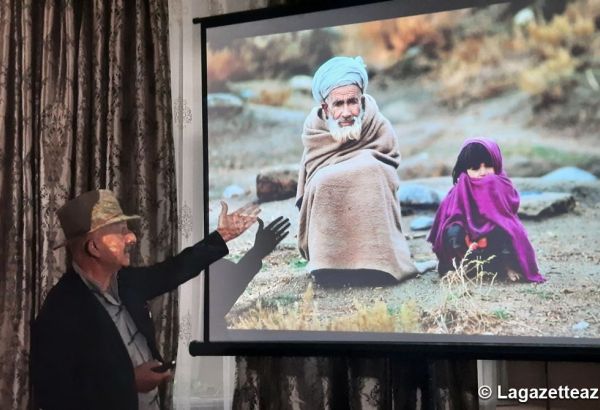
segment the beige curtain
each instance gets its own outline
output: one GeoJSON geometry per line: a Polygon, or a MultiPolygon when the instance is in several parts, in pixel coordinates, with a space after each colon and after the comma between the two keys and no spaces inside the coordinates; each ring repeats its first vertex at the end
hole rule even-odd
{"type": "MultiPolygon", "coordinates": [[[[133,263],[147,264],[164,259],[175,251],[177,239],[176,187],[171,122],[168,39],[168,13],[166,0],[97,0],[93,1],[47,0],[0,0],[0,361],[0,409],[26,409],[30,402],[28,370],[29,325],[49,290],[66,269],[65,250],[52,251],[52,246],[60,237],[60,228],[54,213],[65,201],[86,190],[108,187],[116,192],[126,211],[140,214],[143,218],[136,230],[140,242],[133,263]]],[[[159,343],[168,358],[176,353],[177,301],[174,294],[153,302],[158,330],[159,343]]]]}

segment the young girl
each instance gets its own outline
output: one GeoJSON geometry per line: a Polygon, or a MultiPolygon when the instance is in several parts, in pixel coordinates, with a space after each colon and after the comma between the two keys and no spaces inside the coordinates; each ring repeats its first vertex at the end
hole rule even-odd
{"type": "Polygon", "coordinates": [[[520,199],[518,193],[502,168],[502,157],[498,145],[489,139],[474,138],[465,141],[458,156],[452,175],[454,185],[439,206],[428,240],[432,244],[439,261],[438,270],[441,275],[453,269],[452,259],[459,264],[468,249],[472,250],[471,256],[494,257],[484,266],[485,270],[507,276],[509,280],[516,281],[522,278],[532,282],[542,282],[546,279],[541,276],[536,262],[535,253],[523,225],[517,215],[520,199]]]}

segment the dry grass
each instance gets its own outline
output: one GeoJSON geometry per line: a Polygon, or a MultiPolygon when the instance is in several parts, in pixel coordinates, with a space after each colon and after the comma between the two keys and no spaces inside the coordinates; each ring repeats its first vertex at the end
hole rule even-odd
{"type": "Polygon", "coordinates": [[[241,60],[228,48],[224,48],[220,50],[213,50],[209,47],[207,47],[207,76],[208,84],[217,87],[229,79],[235,74],[240,72],[243,68],[241,60]]]}
{"type": "Polygon", "coordinates": [[[345,41],[342,47],[346,54],[363,56],[370,66],[376,69],[385,69],[398,61],[410,47],[421,46],[436,49],[442,48],[445,44],[445,40],[441,32],[441,28],[453,23],[458,17],[450,13],[438,13],[433,15],[424,15],[370,22],[359,25],[352,25],[343,27],[345,41]]]}
{"type": "Polygon", "coordinates": [[[257,102],[261,104],[269,105],[274,106],[284,106],[289,99],[293,91],[289,88],[280,88],[282,89],[269,90],[265,89],[260,92],[259,98],[257,102]]]}
{"type": "Polygon", "coordinates": [[[415,333],[420,332],[450,334],[481,334],[493,332],[503,323],[503,317],[481,310],[481,298],[490,294],[497,275],[485,271],[485,265],[494,257],[484,260],[469,260],[470,252],[465,257],[455,269],[444,276],[440,282],[441,301],[438,307],[430,311],[423,312],[414,300],[408,300],[395,309],[389,306],[383,301],[377,301],[369,305],[355,301],[349,309],[350,313],[344,315],[329,317],[321,314],[316,301],[312,282],[309,282],[304,293],[299,301],[266,306],[260,299],[250,308],[240,315],[230,320],[230,328],[239,329],[297,330],[304,331],[342,331],[415,333]]]}
{"type": "Polygon", "coordinates": [[[454,108],[460,108],[472,102],[482,100],[512,89],[520,89],[534,96],[542,96],[552,101],[562,98],[574,81],[578,69],[593,63],[599,54],[600,38],[594,27],[594,19],[600,17],[600,7],[588,1],[578,1],[569,5],[564,14],[555,16],[551,21],[533,21],[524,27],[518,26],[502,33],[469,36],[459,41],[448,51],[442,54],[439,67],[431,78],[439,84],[439,94],[441,102],[454,108]]]}
{"type": "Polygon", "coordinates": [[[263,307],[260,299],[256,302],[255,306],[244,313],[235,319],[230,327],[236,329],[257,329],[280,330],[324,330],[322,325],[318,317],[315,313],[314,292],[310,281],[300,303],[296,302],[290,307],[286,307],[279,304],[275,309],[271,308],[263,307]]]}
{"type": "Polygon", "coordinates": [[[460,108],[472,102],[492,97],[514,87],[515,83],[514,79],[526,63],[523,59],[511,61],[506,55],[513,53],[514,46],[510,37],[506,35],[489,36],[468,38],[456,44],[453,49],[446,53],[439,68],[434,75],[439,85],[439,101],[454,108],[460,108]]]}
{"type": "Polygon", "coordinates": [[[502,319],[495,315],[481,309],[480,296],[487,296],[491,291],[497,274],[487,272],[484,267],[494,256],[484,260],[474,259],[469,261],[470,250],[457,267],[454,263],[455,270],[448,273],[441,279],[441,285],[443,297],[440,306],[424,314],[424,325],[429,333],[456,334],[480,334],[493,333],[502,323],[502,319]]]}
{"type": "Polygon", "coordinates": [[[402,305],[397,313],[392,313],[384,301],[378,301],[371,305],[364,305],[354,301],[350,314],[337,317],[327,318],[322,316],[319,312],[317,304],[314,300],[314,289],[310,281],[300,301],[288,306],[278,304],[276,308],[263,307],[259,299],[256,305],[232,321],[231,328],[240,329],[298,330],[311,331],[349,331],[372,332],[414,332],[418,330],[419,324],[419,313],[414,301],[409,301],[402,305]]]}
{"type": "Polygon", "coordinates": [[[572,4],[563,15],[557,15],[549,22],[531,22],[527,27],[524,44],[532,54],[537,56],[537,63],[521,73],[518,82],[520,88],[533,95],[541,95],[545,93],[550,93],[556,96],[562,94],[564,87],[569,84],[575,72],[585,61],[585,57],[590,54],[587,49],[594,36],[594,16],[585,13],[584,4],[580,3],[572,4]],[[574,52],[582,55],[582,57],[573,56],[574,52]]]}

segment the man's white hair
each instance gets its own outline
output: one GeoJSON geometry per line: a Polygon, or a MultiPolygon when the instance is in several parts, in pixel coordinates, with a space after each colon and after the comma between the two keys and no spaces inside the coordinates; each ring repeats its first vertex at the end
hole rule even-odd
{"type": "Polygon", "coordinates": [[[362,122],[364,114],[364,111],[361,103],[360,111],[358,115],[352,117],[353,124],[349,126],[340,126],[337,120],[334,119],[331,115],[327,116],[327,122],[329,131],[334,140],[341,143],[345,143],[348,141],[356,141],[360,140],[361,136],[362,128],[362,122]]]}

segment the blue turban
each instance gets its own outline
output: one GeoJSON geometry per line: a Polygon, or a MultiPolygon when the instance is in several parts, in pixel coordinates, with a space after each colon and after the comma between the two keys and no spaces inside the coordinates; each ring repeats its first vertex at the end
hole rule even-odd
{"type": "Polygon", "coordinates": [[[368,76],[363,59],[359,56],[354,58],[348,57],[334,57],[322,64],[316,72],[313,78],[312,89],[313,98],[320,104],[329,94],[335,88],[348,85],[357,85],[365,94],[368,82],[368,76]]]}

